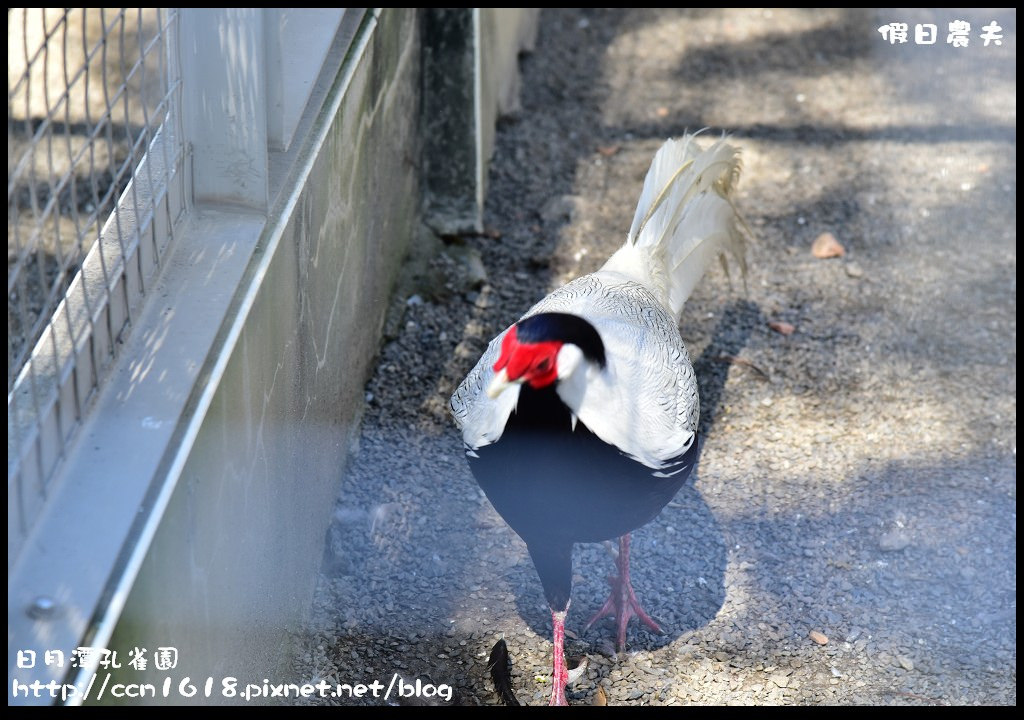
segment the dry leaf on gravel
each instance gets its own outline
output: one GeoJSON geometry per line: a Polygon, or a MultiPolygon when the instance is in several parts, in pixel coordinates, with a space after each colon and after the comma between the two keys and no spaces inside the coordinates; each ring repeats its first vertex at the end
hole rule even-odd
{"type": "Polygon", "coordinates": [[[841,257],[845,255],[845,249],[839,242],[832,233],[826,232],[818,236],[812,244],[811,250],[814,257],[821,259],[836,257],[841,257]]]}

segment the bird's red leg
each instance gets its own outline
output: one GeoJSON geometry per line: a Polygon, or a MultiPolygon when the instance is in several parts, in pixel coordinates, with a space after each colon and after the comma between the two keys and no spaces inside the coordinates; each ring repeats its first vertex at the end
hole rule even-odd
{"type": "Polygon", "coordinates": [[[565,694],[565,688],[568,682],[568,670],[564,655],[564,645],[565,631],[564,627],[567,611],[552,611],[553,633],[553,670],[552,681],[553,687],[549,705],[559,705],[564,706],[568,705],[565,694]]]}
{"type": "Polygon", "coordinates": [[[586,631],[598,620],[608,616],[616,617],[616,648],[620,653],[625,647],[626,628],[630,618],[635,616],[645,625],[653,631],[659,634],[663,632],[659,625],[644,611],[636,597],[630,582],[629,567],[629,557],[630,535],[626,534],[619,538],[619,553],[616,563],[619,574],[608,578],[611,588],[611,593],[603,605],[590,619],[585,626],[586,631]]]}

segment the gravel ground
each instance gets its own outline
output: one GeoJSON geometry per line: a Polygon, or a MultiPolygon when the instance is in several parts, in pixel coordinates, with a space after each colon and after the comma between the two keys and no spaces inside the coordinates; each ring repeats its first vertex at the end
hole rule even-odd
{"type": "MultiPolygon", "coordinates": [[[[329,537],[312,626],[300,642],[299,676],[344,683],[389,682],[394,673],[454,687],[454,704],[497,704],[486,657],[500,636],[509,644],[514,689],[523,704],[544,704],[550,692],[550,617],[524,545],[494,512],[471,478],[446,400],[490,339],[553,287],[597,267],[624,240],[649,160],[664,138],[702,127],[731,133],[744,155],[739,206],[753,229],[746,285],[717,270],[707,276],[685,309],[682,329],[701,383],[704,450],[696,478],[654,522],[634,534],[634,586],[668,633],[659,637],[632,623],[626,653],[614,654],[609,620],[582,635],[582,624],[605,598],[611,562],[601,545],[578,545],[567,653],[589,658],[589,669],[568,693],[572,704],[913,705],[1016,704],[1016,322],[1015,11],[543,10],[537,50],[523,59],[523,109],[499,125],[483,236],[420,243],[431,251],[409,267],[368,392],[361,440],[346,475],[329,537]],[[894,20],[940,26],[936,46],[889,46],[875,29],[894,20]],[[973,24],[969,48],[944,44],[946,23],[960,18],[973,24]],[[816,258],[810,248],[826,232],[846,249],[842,257],[816,258]],[[1003,27],[1003,44],[983,47],[978,34],[993,19],[1003,27]]],[[[329,703],[379,703],[383,700],[339,698],[329,703]]]]}

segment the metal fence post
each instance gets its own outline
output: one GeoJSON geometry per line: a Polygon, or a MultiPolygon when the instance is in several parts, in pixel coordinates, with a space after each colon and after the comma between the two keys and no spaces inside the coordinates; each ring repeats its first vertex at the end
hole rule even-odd
{"type": "Polygon", "coordinates": [[[181,11],[180,51],[183,83],[190,90],[182,96],[183,137],[191,149],[193,197],[197,205],[216,203],[244,206],[264,213],[268,205],[268,172],[265,61],[263,50],[263,10],[258,8],[188,8],[181,11]]]}

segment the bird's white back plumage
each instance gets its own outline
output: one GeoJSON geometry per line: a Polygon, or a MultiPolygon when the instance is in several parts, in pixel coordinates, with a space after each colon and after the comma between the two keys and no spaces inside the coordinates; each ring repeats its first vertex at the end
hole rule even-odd
{"type": "MultiPolygon", "coordinates": [[[[626,244],[598,271],[574,280],[551,293],[527,312],[523,318],[546,311],[576,314],[593,324],[605,346],[606,366],[601,369],[584,362],[558,383],[557,393],[575,416],[604,441],[656,471],[671,473],[670,461],[685,452],[694,440],[699,414],[699,402],[693,369],[677,328],[682,306],[709,265],[726,251],[736,255],[742,268],[743,247],[731,198],[739,172],[738,152],[722,139],[701,153],[691,136],[665,142],[651,163],[626,244]]],[[[495,338],[451,398],[452,413],[470,450],[498,441],[518,398],[519,386],[512,387],[493,400],[484,391],[491,381],[506,330],[495,338]]]]}

